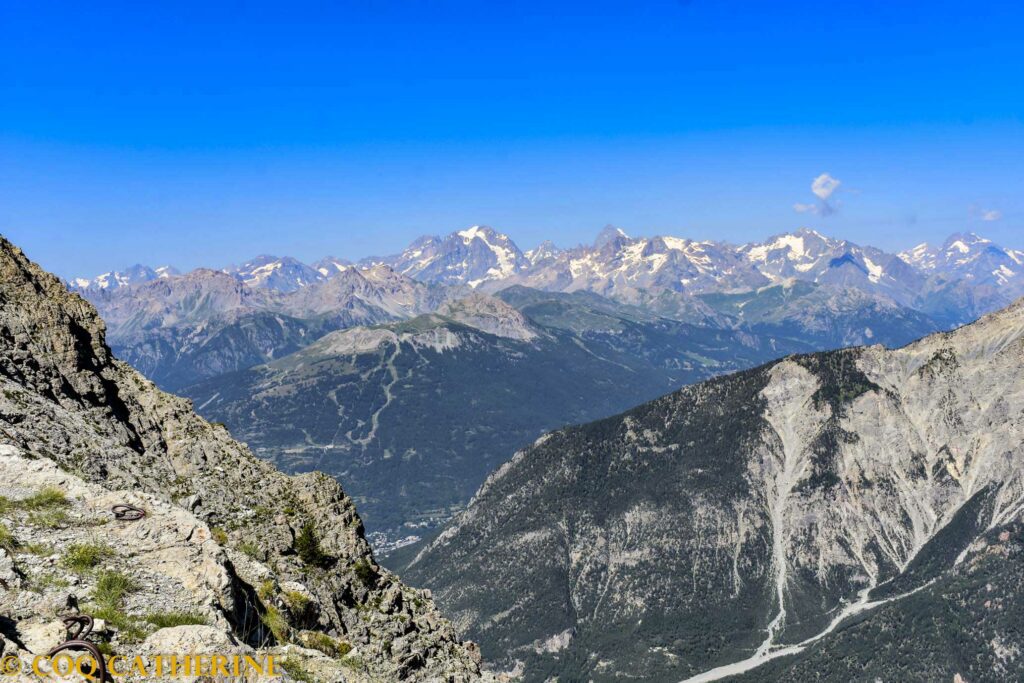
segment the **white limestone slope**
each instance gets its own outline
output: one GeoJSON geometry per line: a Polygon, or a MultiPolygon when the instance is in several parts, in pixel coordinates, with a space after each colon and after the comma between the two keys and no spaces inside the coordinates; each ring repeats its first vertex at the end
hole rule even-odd
{"type": "Polygon", "coordinates": [[[689,681],[711,681],[748,671],[771,659],[798,652],[835,630],[846,618],[922,589],[920,582],[904,594],[873,600],[870,591],[899,575],[977,493],[989,494],[991,505],[983,509],[982,530],[1020,518],[1024,507],[1024,303],[1020,303],[951,333],[933,335],[898,351],[873,346],[850,359],[878,389],[866,391],[846,406],[836,425],[849,437],[839,439],[830,457],[839,483],[821,488],[807,484],[814,469],[815,440],[830,426],[831,408],[813,400],[820,379],[797,362],[787,360],[772,368],[770,382],[762,392],[768,429],[760,455],[750,462],[750,481],[761,488],[772,535],[771,567],[776,603],[763,641],[752,655],[692,677],[689,681]],[[811,575],[824,587],[836,575],[849,575],[851,591],[818,633],[795,640],[787,636],[797,577],[811,575]]]}

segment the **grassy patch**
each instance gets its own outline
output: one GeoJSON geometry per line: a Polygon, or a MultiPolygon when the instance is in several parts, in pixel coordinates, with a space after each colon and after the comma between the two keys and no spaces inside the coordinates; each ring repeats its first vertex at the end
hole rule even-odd
{"type": "Polygon", "coordinates": [[[121,642],[128,643],[141,642],[152,629],[137,618],[124,612],[121,607],[124,597],[138,589],[138,584],[128,576],[116,571],[103,571],[98,576],[97,584],[93,594],[94,606],[91,610],[93,616],[102,619],[117,630],[121,642]]]}
{"type": "Polygon", "coordinates": [[[274,594],[276,589],[276,585],[274,581],[269,579],[261,583],[257,590],[257,595],[262,601],[267,602],[274,594]]]}
{"type": "Polygon", "coordinates": [[[105,571],[99,574],[96,587],[93,594],[93,598],[100,607],[119,609],[124,597],[138,589],[138,584],[131,578],[126,575],[116,571],[105,571]]]}
{"type": "Polygon", "coordinates": [[[16,502],[17,507],[27,510],[46,510],[67,507],[69,503],[65,494],[59,489],[52,487],[45,487],[35,494],[27,498],[16,502]]]}
{"type": "Polygon", "coordinates": [[[345,656],[340,660],[342,665],[357,671],[361,671],[365,670],[365,663],[357,656],[345,656]]]}
{"type": "Polygon", "coordinates": [[[208,625],[209,621],[206,617],[198,613],[180,612],[159,612],[146,615],[143,619],[158,628],[165,628],[188,625],[208,625]]]}
{"type": "Polygon", "coordinates": [[[221,545],[227,545],[228,541],[228,535],[222,528],[216,527],[211,528],[211,534],[214,540],[221,545]]]}
{"type": "Polygon", "coordinates": [[[34,542],[19,546],[19,550],[34,555],[45,557],[56,553],[53,547],[43,543],[34,542]]]}
{"type": "Polygon", "coordinates": [[[282,595],[287,603],[290,612],[297,620],[302,621],[312,616],[313,612],[313,603],[307,596],[298,591],[284,591],[282,595]]]}
{"type": "Polygon", "coordinates": [[[37,510],[29,514],[27,519],[27,523],[32,526],[54,530],[64,528],[68,525],[69,517],[68,513],[63,508],[50,508],[37,510]]]}
{"type": "Polygon", "coordinates": [[[32,589],[38,589],[38,592],[42,592],[48,589],[56,589],[65,588],[70,585],[67,580],[62,577],[52,573],[43,573],[41,574],[35,574],[30,581],[30,585],[32,589]]]}
{"type": "Polygon", "coordinates": [[[86,543],[84,544],[74,544],[68,547],[61,561],[64,567],[80,573],[92,570],[104,559],[113,555],[112,549],[105,545],[97,543],[86,543]]]}
{"type": "Polygon", "coordinates": [[[313,649],[315,649],[333,658],[341,658],[348,654],[352,649],[351,644],[346,641],[336,639],[326,634],[319,632],[307,632],[304,644],[313,649]]]}
{"type": "Polygon", "coordinates": [[[4,548],[12,553],[18,544],[11,531],[2,523],[0,523],[0,548],[4,548]]]}
{"type": "Polygon", "coordinates": [[[261,621],[273,635],[276,640],[280,643],[287,643],[289,639],[290,627],[286,619],[279,609],[271,605],[267,605],[266,610],[261,617],[261,621]]]}
{"type": "Polygon", "coordinates": [[[253,559],[257,560],[261,559],[261,552],[258,546],[254,543],[250,541],[243,541],[238,546],[238,550],[253,559]]]}
{"type": "Polygon", "coordinates": [[[92,617],[104,620],[110,626],[117,630],[121,643],[135,643],[140,642],[148,636],[150,631],[145,624],[118,608],[107,605],[108,606],[99,606],[91,610],[92,617]]]}

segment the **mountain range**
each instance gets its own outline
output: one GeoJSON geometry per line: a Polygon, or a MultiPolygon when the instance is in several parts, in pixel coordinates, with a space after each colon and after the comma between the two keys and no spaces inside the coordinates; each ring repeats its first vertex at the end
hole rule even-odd
{"type": "MultiPolygon", "coordinates": [[[[193,399],[207,422],[110,354],[95,310],[1,242],[2,470],[15,498],[0,500],[1,536],[0,579],[48,599],[45,549],[57,541],[31,489],[60,480],[70,493],[64,514],[86,519],[100,511],[90,501],[126,496],[156,512],[144,537],[158,540],[107,560],[105,571],[135,572],[140,599],[107,597],[89,570],[77,578],[94,608],[110,616],[113,646],[130,652],[187,636],[154,628],[153,602],[190,618],[187,635],[278,652],[324,679],[479,679],[479,654],[506,679],[699,681],[1020,680],[1024,591],[1024,299],[1015,302],[1023,256],[969,234],[892,255],[804,230],[742,247],[604,230],[593,245],[561,250],[548,243],[526,253],[490,229],[477,227],[440,238],[424,238],[400,256],[349,263],[332,257],[311,266],[268,256],[226,271],[106,276],[106,286],[72,286],[97,303],[118,342],[193,399]],[[376,561],[352,502],[331,478],[309,472],[289,479],[233,441],[224,427],[253,443],[258,454],[298,473],[322,467],[355,489],[356,503],[381,525],[443,525],[408,545],[388,537],[388,566],[428,592],[410,588],[376,561]]],[[[46,627],[16,594],[0,624],[0,647],[34,652],[46,627]]],[[[116,546],[120,527],[97,525],[91,536],[116,546]]]]}
{"type": "Polygon", "coordinates": [[[475,290],[495,292],[517,284],[546,291],[588,291],[688,323],[730,328],[777,322],[787,331],[803,330],[832,345],[875,342],[876,328],[851,324],[859,317],[880,316],[921,333],[962,324],[1006,305],[1024,292],[1024,253],[1003,248],[973,234],[951,236],[940,249],[924,244],[897,255],[804,230],[741,246],[671,237],[630,238],[621,230],[606,227],[592,245],[563,250],[548,242],[524,254],[510,238],[487,227],[475,226],[446,236],[420,238],[399,254],[353,264],[330,256],[310,266],[291,258],[264,256],[220,271],[201,269],[182,275],[170,267],[154,269],[143,266],[68,283],[95,304],[107,322],[114,350],[168,389],[178,389],[190,383],[282,357],[334,329],[405,319],[435,310],[440,305],[475,290]],[[772,321],[745,315],[740,299],[761,298],[766,287],[770,298],[785,290],[788,309],[761,313],[772,321]]]}
{"type": "MultiPolygon", "coordinates": [[[[925,243],[897,254],[825,236],[808,228],[775,236],[763,242],[735,246],[725,242],[699,241],[669,236],[632,238],[620,229],[605,228],[592,245],[561,250],[549,241],[524,253],[509,237],[485,226],[475,226],[443,237],[430,236],[417,239],[398,255],[363,259],[358,266],[387,265],[397,273],[417,281],[441,285],[460,285],[492,292],[515,284],[551,291],[590,291],[629,302],[643,292],[671,291],[686,294],[748,290],[792,280],[862,290],[925,313],[944,323],[964,323],[1010,302],[1024,291],[1024,252],[1002,247],[972,233],[951,235],[939,248],[925,243]]],[[[328,281],[352,268],[352,263],[329,257],[309,266],[289,257],[261,256],[242,265],[225,268],[223,272],[250,287],[287,293],[328,281]]],[[[93,279],[75,279],[70,286],[84,292],[111,291],[174,275],[174,269],[136,266],[125,271],[108,273],[93,279]]]]}
{"type": "Polygon", "coordinates": [[[344,480],[360,505],[376,546],[382,551],[423,535],[461,509],[489,471],[546,430],[603,417],[710,375],[744,368],[787,354],[869,343],[897,347],[1005,304],[1018,291],[1024,257],[972,235],[953,236],[941,250],[923,245],[899,256],[803,230],[740,247],[668,237],[632,238],[616,228],[605,228],[592,245],[562,251],[549,242],[524,253],[505,235],[477,226],[447,236],[421,238],[400,254],[353,263],[331,256],[309,266],[294,259],[264,256],[224,270],[201,269],[179,275],[138,267],[78,289],[103,315],[114,352],[166,389],[192,397],[199,413],[224,425],[288,473],[322,469],[344,480]]]}
{"type": "Polygon", "coordinates": [[[1024,677],[1020,620],[1024,613],[1024,307],[1023,300],[953,332],[936,334],[894,351],[879,345],[795,356],[693,385],[611,418],[546,434],[493,472],[465,509],[425,547],[403,549],[391,559],[406,577],[430,589],[460,630],[481,643],[485,657],[530,681],[893,680],[1009,681],[1024,677]]]}

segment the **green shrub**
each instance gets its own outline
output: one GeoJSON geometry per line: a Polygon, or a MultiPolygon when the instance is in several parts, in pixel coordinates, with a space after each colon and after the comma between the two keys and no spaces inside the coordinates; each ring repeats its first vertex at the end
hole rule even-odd
{"type": "Polygon", "coordinates": [[[319,539],[311,522],[306,522],[303,526],[295,542],[295,548],[300,558],[306,565],[319,568],[328,568],[333,562],[333,558],[324,553],[320,545],[319,539]]]}
{"type": "Polygon", "coordinates": [[[366,560],[360,559],[354,565],[354,572],[358,580],[367,588],[371,588],[376,584],[377,576],[377,572],[366,560]]]}

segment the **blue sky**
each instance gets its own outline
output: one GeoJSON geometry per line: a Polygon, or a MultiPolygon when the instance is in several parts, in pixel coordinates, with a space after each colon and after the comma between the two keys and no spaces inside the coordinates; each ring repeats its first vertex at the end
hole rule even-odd
{"type": "Polygon", "coordinates": [[[47,267],[65,276],[90,274],[134,263],[219,266],[265,252],[313,259],[328,254],[351,258],[395,251],[417,236],[485,222],[509,233],[524,249],[548,237],[565,246],[587,241],[607,222],[637,234],[668,233],[741,242],[804,226],[893,250],[970,228],[1011,246],[1024,247],[1024,12],[1019,3],[541,2],[360,2],[1,3],[0,8],[0,230],[47,267]],[[825,172],[841,182],[825,203],[812,193],[811,182],[825,172]]]}

